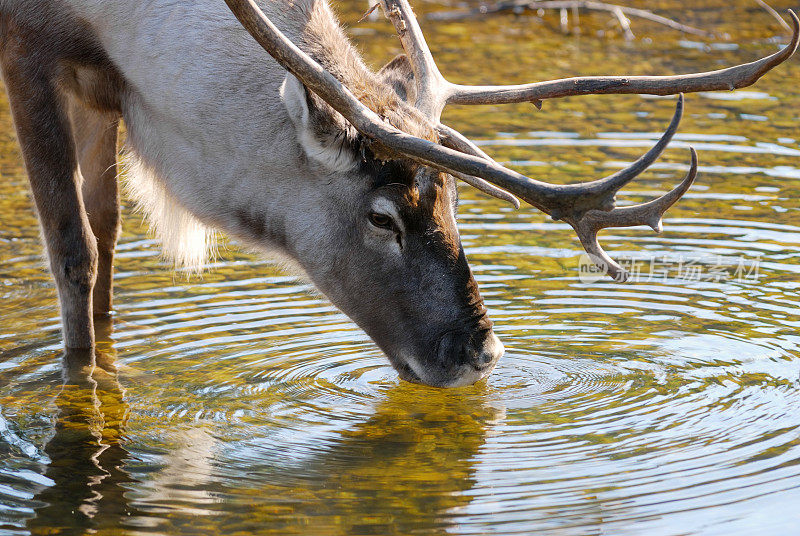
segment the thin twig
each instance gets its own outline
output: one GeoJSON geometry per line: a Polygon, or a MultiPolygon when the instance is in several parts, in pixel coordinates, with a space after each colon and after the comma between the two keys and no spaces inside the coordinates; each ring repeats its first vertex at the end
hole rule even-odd
{"type": "Polygon", "coordinates": [[[574,25],[573,30],[576,34],[580,33],[580,14],[578,6],[573,6],[572,11],[573,23],[574,25]]]}
{"type": "Polygon", "coordinates": [[[632,31],[630,27],[630,21],[623,12],[621,8],[618,7],[613,10],[613,12],[619,24],[625,35],[625,39],[629,41],[634,40],[635,36],[632,31]]]}
{"type": "Polygon", "coordinates": [[[375,3],[365,12],[357,22],[358,23],[360,23],[369,18],[378,7],[380,3],[375,3]]]}

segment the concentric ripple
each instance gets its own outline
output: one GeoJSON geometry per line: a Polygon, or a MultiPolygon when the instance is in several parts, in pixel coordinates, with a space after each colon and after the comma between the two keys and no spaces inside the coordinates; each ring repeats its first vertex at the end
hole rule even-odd
{"type": "MultiPolygon", "coordinates": [[[[620,205],[654,197],[676,183],[685,170],[689,144],[700,151],[701,172],[693,189],[666,215],[663,235],[642,228],[606,230],[600,240],[614,257],[628,263],[634,275],[630,283],[587,280],[580,270],[580,249],[571,229],[530,209],[516,210],[462,187],[459,223],[464,244],[506,352],[488,381],[467,388],[439,390],[404,383],[368,337],[307,284],[230,245],[203,276],[188,278],[169,270],[136,214],[126,209],[125,231],[118,249],[114,321],[98,324],[98,367],[92,372],[73,370],[65,383],[54,288],[45,270],[34,217],[5,103],[0,113],[0,533],[199,534],[333,534],[748,535],[789,535],[800,526],[800,199],[800,98],[789,82],[800,75],[796,61],[767,77],[754,90],[688,96],[685,123],[665,157],[620,195],[620,205]]],[[[444,71],[464,80],[518,80],[520,72],[557,76],[580,73],[678,71],[748,59],[775,49],[744,24],[746,8],[728,3],[713,16],[737,13],[735,27],[715,19],[712,24],[742,38],[737,48],[722,42],[703,47],[667,32],[651,43],[565,38],[524,17],[440,25],[430,38],[444,71]]],[[[609,175],[652,145],[671,112],[672,100],[632,97],[591,97],[546,103],[541,113],[522,107],[451,110],[447,118],[499,159],[538,179],[561,183],[609,175]]],[[[377,24],[359,28],[367,48],[383,46],[386,27],[377,24]]],[[[353,3],[344,18],[355,21],[363,5],[353,3]]]]}

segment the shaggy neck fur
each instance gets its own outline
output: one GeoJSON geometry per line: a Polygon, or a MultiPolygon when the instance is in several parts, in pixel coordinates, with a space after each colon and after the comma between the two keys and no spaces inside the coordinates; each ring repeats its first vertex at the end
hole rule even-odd
{"type": "MultiPolygon", "coordinates": [[[[352,45],[326,1],[322,0],[312,0],[307,12],[308,22],[302,34],[301,48],[348,88],[363,104],[393,126],[409,134],[436,142],[436,134],[429,121],[399,96],[395,89],[378,75],[367,68],[360,55],[352,45]]],[[[415,98],[412,94],[405,97],[409,100],[415,98]]],[[[346,128],[353,128],[348,123],[346,128]]]]}

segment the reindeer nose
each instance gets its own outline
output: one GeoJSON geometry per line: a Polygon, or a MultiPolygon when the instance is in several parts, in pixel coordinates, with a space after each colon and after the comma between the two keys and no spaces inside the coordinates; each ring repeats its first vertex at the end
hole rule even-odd
{"type": "Polygon", "coordinates": [[[466,349],[467,357],[467,362],[473,366],[476,370],[483,370],[493,366],[504,353],[504,347],[502,343],[491,329],[483,332],[478,336],[471,337],[472,347],[466,349]]]}
{"type": "Polygon", "coordinates": [[[439,345],[439,358],[441,363],[451,366],[469,365],[477,371],[482,371],[492,367],[502,355],[504,351],[504,347],[491,328],[472,331],[458,331],[450,332],[444,336],[439,345]]]}

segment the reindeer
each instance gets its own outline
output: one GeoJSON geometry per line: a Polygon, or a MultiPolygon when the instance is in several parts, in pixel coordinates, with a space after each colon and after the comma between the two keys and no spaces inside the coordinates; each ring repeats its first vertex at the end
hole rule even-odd
{"type": "Polygon", "coordinates": [[[674,190],[645,204],[614,208],[615,193],[654,162],[676,132],[683,108],[682,95],[668,129],[655,146],[627,168],[606,178],[578,184],[554,185],[532,179],[500,165],[461,134],[440,122],[445,105],[532,102],[574,95],[636,93],[663,95],[745,87],[791,56],[797,47],[800,23],[793,12],[794,34],[789,46],[761,60],[717,71],[676,76],[628,77],[583,77],[511,86],[465,86],[448,83],[439,72],[407,0],[381,0],[382,8],[394,25],[405,51],[377,72],[368,69],[338,23],[326,0],[243,0],[180,2],[161,0],[0,0],[0,63],[59,298],[65,347],[73,350],[93,347],[93,316],[110,314],[112,303],[112,266],[120,219],[116,153],[118,123],[123,118],[127,129],[126,155],[132,189],[171,256],[181,265],[200,265],[209,246],[208,229],[220,229],[248,245],[290,261],[373,338],[404,379],[436,386],[468,385],[488,375],[503,352],[466,259],[456,226],[456,179],[518,206],[518,198],[574,228],[584,248],[605,272],[621,281],[627,275],[599,246],[596,233],[603,228],[646,224],[659,232],[662,214],[687,191],[697,172],[697,156],[692,149],[689,173],[674,190]]]}

